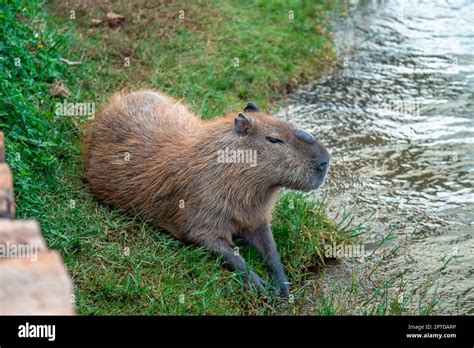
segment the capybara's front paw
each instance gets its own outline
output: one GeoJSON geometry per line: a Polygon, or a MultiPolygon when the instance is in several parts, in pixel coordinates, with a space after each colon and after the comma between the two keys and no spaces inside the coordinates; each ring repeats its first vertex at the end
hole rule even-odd
{"type": "Polygon", "coordinates": [[[289,282],[285,281],[287,282],[283,282],[278,285],[274,287],[274,292],[276,296],[283,297],[288,297],[289,295],[289,291],[290,287],[289,286],[289,282]]]}
{"type": "Polygon", "coordinates": [[[260,294],[265,293],[267,293],[270,288],[271,288],[269,284],[258,276],[258,275],[253,272],[251,272],[245,280],[244,288],[247,289],[255,290],[256,291],[260,294]]]}

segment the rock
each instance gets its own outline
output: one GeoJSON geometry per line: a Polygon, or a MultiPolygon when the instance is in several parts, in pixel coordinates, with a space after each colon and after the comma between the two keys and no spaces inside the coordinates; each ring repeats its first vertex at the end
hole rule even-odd
{"type": "Polygon", "coordinates": [[[73,305],[74,300],[73,293],[73,285],[62,262],[60,255],[57,251],[43,251],[38,254],[36,261],[27,258],[5,259],[0,261],[0,315],[70,315],[74,314],[73,305]]]}

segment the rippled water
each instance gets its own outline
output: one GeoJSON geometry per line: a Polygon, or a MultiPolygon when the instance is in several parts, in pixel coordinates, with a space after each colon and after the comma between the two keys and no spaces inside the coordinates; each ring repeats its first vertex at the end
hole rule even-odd
{"type": "Polygon", "coordinates": [[[383,235],[391,233],[397,238],[383,244],[376,252],[398,245],[402,248],[382,263],[377,272],[378,276],[401,275],[411,289],[425,282],[449,259],[446,268],[440,272],[435,289],[441,313],[474,313],[474,243],[474,35],[474,2],[439,1],[407,2],[383,1],[355,5],[348,15],[338,19],[334,38],[339,51],[341,67],[290,97],[280,116],[309,129],[329,148],[332,156],[329,176],[325,187],[318,195],[325,198],[334,212],[339,205],[353,209],[360,218],[371,216],[371,228],[364,238],[366,252],[373,251],[383,235]]]}

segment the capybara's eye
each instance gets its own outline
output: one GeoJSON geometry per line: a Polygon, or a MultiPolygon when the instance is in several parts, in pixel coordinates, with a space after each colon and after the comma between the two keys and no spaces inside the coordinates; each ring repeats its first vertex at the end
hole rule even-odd
{"type": "Polygon", "coordinates": [[[280,139],[268,136],[266,138],[269,142],[274,143],[284,143],[282,139],[281,141],[280,139]]]}

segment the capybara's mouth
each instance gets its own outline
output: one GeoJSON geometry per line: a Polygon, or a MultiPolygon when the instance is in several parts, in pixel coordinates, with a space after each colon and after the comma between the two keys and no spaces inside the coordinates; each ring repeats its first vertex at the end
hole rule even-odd
{"type": "Polygon", "coordinates": [[[327,164],[326,166],[326,170],[325,168],[324,173],[320,173],[316,176],[314,184],[314,188],[312,189],[317,189],[323,185],[327,176],[327,173],[329,168],[329,164],[327,164]]]}
{"type": "Polygon", "coordinates": [[[311,190],[313,190],[317,189],[323,185],[327,176],[327,175],[329,168],[329,158],[328,158],[324,161],[318,162],[315,167],[315,173],[313,177],[312,185],[311,186],[311,190]]]}

